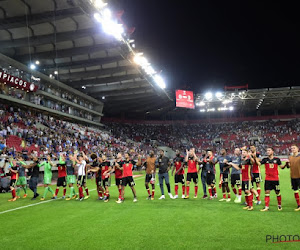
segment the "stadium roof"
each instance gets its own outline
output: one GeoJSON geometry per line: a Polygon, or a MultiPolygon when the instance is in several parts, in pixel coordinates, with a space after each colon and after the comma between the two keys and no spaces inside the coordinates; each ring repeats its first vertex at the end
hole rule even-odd
{"type": "Polygon", "coordinates": [[[105,103],[104,113],[117,114],[124,112],[140,112],[144,113],[172,103],[166,91],[158,87],[150,76],[144,73],[142,68],[133,62],[132,51],[129,42],[129,28],[125,43],[103,32],[100,25],[95,21],[94,14],[98,11],[90,0],[7,0],[0,2],[0,52],[26,65],[39,61],[37,70],[46,75],[55,75],[58,80],[91,96],[105,103]]]}

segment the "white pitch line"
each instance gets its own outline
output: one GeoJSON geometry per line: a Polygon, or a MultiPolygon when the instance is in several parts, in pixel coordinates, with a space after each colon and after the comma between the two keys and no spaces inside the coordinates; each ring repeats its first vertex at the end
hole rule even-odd
{"type": "MultiPolygon", "coordinates": [[[[7,210],[0,212],[0,214],[2,214],[18,210],[25,208],[34,206],[39,205],[50,202],[55,201],[53,198],[53,200],[51,199],[52,200],[43,201],[36,203],[24,206],[19,207],[12,209],[7,210]]],[[[95,189],[90,189],[92,190],[88,190],[91,192],[97,190],[95,189]]],[[[134,180],[138,180],[144,178],[142,177],[141,178],[137,178],[134,180]]],[[[115,184],[110,185],[113,186],[115,186],[115,184]]],[[[62,198],[57,198],[60,199],[62,198]]]]}

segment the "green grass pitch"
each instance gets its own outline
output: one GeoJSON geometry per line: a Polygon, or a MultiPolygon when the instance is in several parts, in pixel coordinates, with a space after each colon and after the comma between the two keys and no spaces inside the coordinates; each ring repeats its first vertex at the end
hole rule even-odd
{"type": "MultiPolygon", "coordinates": [[[[89,199],[82,202],[76,201],[66,201],[61,199],[0,214],[2,236],[1,249],[264,249],[299,249],[300,242],[274,244],[266,241],[266,235],[300,235],[300,212],[294,212],[296,205],[290,183],[289,169],[280,170],[280,177],[283,211],[277,211],[277,201],[274,191],[271,195],[270,211],[264,213],[259,211],[264,205],[263,182],[262,186],[262,205],[256,206],[254,211],[243,211],[242,205],[231,202],[218,202],[222,191],[218,188],[218,199],[212,200],[202,200],[203,191],[199,182],[199,190],[198,199],[193,199],[194,189],[192,183],[190,200],[172,200],[168,197],[164,200],[158,200],[160,193],[160,187],[156,185],[156,196],[154,201],[145,200],[147,196],[144,184],[144,177],[135,178],[138,199],[138,203],[133,203],[131,190],[126,187],[125,202],[121,204],[114,203],[118,195],[116,186],[110,186],[111,200],[107,203],[97,200],[96,191],[92,191],[89,199]]],[[[20,199],[12,203],[7,201],[11,196],[7,194],[0,194],[0,212],[32,204],[40,203],[40,201],[31,201],[32,193],[29,189],[27,199],[20,199]]],[[[89,189],[95,189],[94,181],[88,181],[89,189]]],[[[173,176],[171,182],[172,193],[174,193],[173,176]]],[[[39,193],[42,193],[43,188],[39,188],[39,193]]],[[[178,191],[181,197],[181,186],[178,191]]],[[[46,199],[50,199],[50,193],[46,199]]],[[[262,170],[264,177],[264,166],[262,170]]]]}

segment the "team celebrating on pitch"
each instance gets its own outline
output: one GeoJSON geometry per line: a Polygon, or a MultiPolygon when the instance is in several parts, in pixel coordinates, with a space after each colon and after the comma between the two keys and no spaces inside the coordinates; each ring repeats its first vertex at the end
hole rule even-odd
{"type": "Polygon", "coordinates": [[[60,153],[58,159],[49,154],[44,161],[33,154],[31,158],[33,163],[29,164],[25,163],[21,156],[7,159],[11,178],[10,185],[12,197],[9,201],[16,201],[20,196],[20,190],[24,190],[23,198],[27,198],[27,189],[26,168],[30,177],[29,182],[29,188],[34,192],[33,200],[40,196],[40,200],[45,200],[48,190],[52,195],[52,200],[57,198],[61,186],[63,190],[63,199],[70,200],[75,199],[81,201],[89,198],[89,191],[86,184],[88,174],[94,175],[99,199],[107,203],[110,199],[111,174],[115,173],[115,184],[119,193],[116,203],[123,203],[125,196],[125,186],[130,186],[134,198],[132,202],[137,202],[137,198],[133,173],[134,166],[142,167],[146,170],[145,185],[149,201],[155,199],[155,188],[156,172],[158,168],[158,176],[161,193],[159,200],[165,199],[164,182],[167,188],[168,194],[171,199],[178,199],[179,182],[181,183],[183,199],[190,199],[190,183],[194,183],[194,198],[198,198],[198,176],[200,175],[204,194],[202,199],[217,199],[215,164],[219,163],[220,171],[219,186],[222,190],[222,197],[219,201],[231,202],[231,193],[230,186],[235,196],[234,203],[241,203],[242,191],[244,191],[246,205],[242,208],[248,211],[253,211],[253,203],[261,204],[261,179],[260,167],[265,166],[265,207],[259,211],[265,212],[269,211],[270,193],[273,189],[277,195],[278,211],[282,210],[278,168],[290,168],[291,182],[297,206],[296,211],[300,211],[299,191],[300,187],[300,153],[297,145],[291,145],[291,154],[283,165],[280,159],[274,156],[274,150],[270,147],[266,148],[267,157],[262,158],[253,145],[248,148],[235,148],[233,156],[228,155],[226,149],[222,149],[219,156],[215,156],[211,150],[203,150],[200,157],[196,155],[195,149],[186,150],[186,154],[184,157],[177,149],[176,156],[172,161],[164,155],[164,151],[160,149],[159,156],[155,156],[154,151],[150,151],[149,155],[143,163],[140,156],[135,162],[128,153],[118,153],[114,159],[109,161],[105,155],[100,156],[94,152],[87,156],[84,152],[71,154],[60,153]],[[44,167],[44,192],[41,197],[37,192],[40,167],[44,167]],[[55,191],[50,187],[52,178],[52,169],[55,165],[58,168],[57,186],[55,191]],[[169,170],[174,175],[175,189],[175,196],[172,195],[169,178],[169,170]],[[66,197],[67,185],[69,189],[69,195],[66,197]],[[78,195],[75,190],[76,183],[78,188],[78,195]],[[53,159],[57,160],[57,164],[53,164],[53,159]],[[186,167],[188,172],[185,177],[186,167]]]}

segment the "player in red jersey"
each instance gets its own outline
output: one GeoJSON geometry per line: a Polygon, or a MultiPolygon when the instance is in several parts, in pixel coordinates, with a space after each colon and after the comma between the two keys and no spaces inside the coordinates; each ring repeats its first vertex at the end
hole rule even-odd
{"type": "Polygon", "coordinates": [[[66,184],[67,186],[66,177],[67,176],[66,167],[65,158],[63,154],[61,153],[60,152],[59,161],[57,165],[56,165],[58,169],[58,174],[57,185],[54,198],[56,199],[59,191],[59,189],[62,185],[63,189],[63,194],[62,198],[65,199],[66,191],[66,184]]]}
{"type": "Polygon", "coordinates": [[[251,173],[252,179],[251,178],[253,189],[254,187],[254,183],[256,183],[257,193],[257,194],[256,198],[258,203],[260,204],[261,185],[260,184],[262,180],[260,170],[260,155],[257,151],[255,146],[251,144],[250,149],[251,153],[249,154],[250,156],[253,160],[253,164],[251,169],[251,173]]]}
{"type": "Polygon", "coordinates": [[[130,155],[129,153],[125,153],[125,160],[120,163],[123,175],[122,176],[122,192],[121,199],[118,200],[117,203],[121,203],[124,202],[125,186],[126,188],[127,184],[130,186],[134,197],[133,202],[137,202],[136,189],[135,191],[134,185],[135,187],[135,182],[134,182],[132,170],[134,165],[140,166],[141,164],[141,159],[139,156],[138,160],[138,163],[132,160],[130,160],[130,155]]]}
{"type": "Polygon", "coordinates": [[[122,153],[118,153],[113,167],[112,172],[115,172],[115,183],[118,189],[119,194],[118,199],[118,200],[121,199],[122,195],[122,171],[121,167],[122,157],[122,153]]]}
{"type": "Polygon", "coordinates": [[[282,210],[281,201],[280,187],[279,182],[279,178],[278,167],[282,168],[282,169],[286,167],[281,165],[282,164],[280,159],[276,157],[274,157],[274,152],[273,148],[268,147],[270,148],[267,148],[267,158],[263,158],[261,162],[261,165],[265,165],[265,176],[266,174],[265,181],[265,205],[264,209],[261,210],[262,212],[269,211],[270,194],[271,190],[274,190],[277,196],[278,208],[279,212],[280,211],[282,210]]]}
{"type": "Polygon", "coordinates": [[[109,194],[109,184],[110,186],[109,179],[111,170],[112,170],[110,162],[107,159],[105,155],[103,155],[102,158],[102,163],[100,164],[101,174],[102,184],[104,188],[104,202],[108,202],[109,200],[110,195],[109,194]]]}
{"type": "Polygon", "coordinates": [[[186,190],[186,194],[185,199],[189,199],[190,183],[193,179],[195,190],[194,198],[197,198],[198,186],[198,175],[197,164],[199,160],[196,155],[195,153],[195,149],[193,148],[188,151],[189,150],[186,150],[186,154],[185,161],[187,163],[188,169],[187,175],[186,190]]]}
{"type": "Polygon", "coordinates": [[[9,170],[11,178],[10,183],[10,188],[12,195],[12,199],[11,199],[7,201],[12,201],[12,202],[16,201],[17,197],[16,195],[16,191],[15,189],[18,178],[18,168],[16,160],[11,160],[9,170]]]}
{"type": "Polygon", "coordinates": [[[95,177],[96,187],[98,195],[98,200],[103,200],[103,196],[104,190],[102,186],[101,179],[101,171],[99,171],[99,166],[102,162],[102,158],[97,156],[95,153],[92,153],[90,156],[90,157],[92,160],[93,161],[86,166],[89,168],[88,172],[93,172],[95,173],[95,177]]]}
{"type": "Polygon", "coordinates": [[[237,170],[242,169],[242,190],[243,190],[245,194],[245,198],[247,205],[242,209],[247,209],[248,211],[252,211],[253,209],[253,196],[252,191],[253,189],[251,185],[251,165],[253,161],[252,157],[251,159],[250,157],[247,150],[243,148],[242,152],[241,165],[237,167],[236,165],[232,165],[232,167],[236,168],[237,170]]]}
{"type": "Polygon", "coordinates": [[[184,200],[185,196],[185,183],[184,172],[185,174],[184,167],[184,157],[180,155],[180,154],[179,150],[176,150],[176,156],[173,161],[174,163],[172,170],[172,174],[173,176],[175,170],[175,194],[174,199],[177,199],[178,197],[178,183],[181,182],[182,186],[182,197],[184,200]]]}

